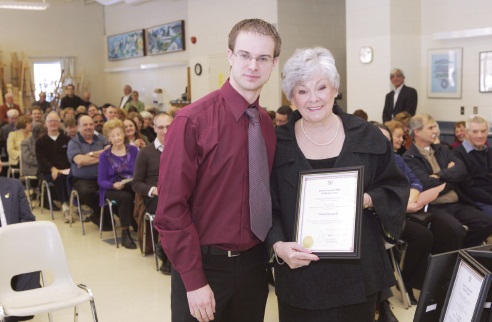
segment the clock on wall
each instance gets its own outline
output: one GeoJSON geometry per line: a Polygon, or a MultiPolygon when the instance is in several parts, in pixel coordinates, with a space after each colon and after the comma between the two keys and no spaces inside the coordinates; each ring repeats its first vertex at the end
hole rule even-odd
{"type": "Polygon", "coordinates": [[[194,68],[195,74],[199,76],[200,75],[202,74],[202,65],[198,63],[196,64],[195,64],[194,68]]]}
{"type": "Polygon", "coordinates": [[[361,47],[360,52],[360,59],[361,63],[367,64],[372,62],[373,58],[373,50],[372,48],[368,46],[363,46],[365,47],[361,47]]]}

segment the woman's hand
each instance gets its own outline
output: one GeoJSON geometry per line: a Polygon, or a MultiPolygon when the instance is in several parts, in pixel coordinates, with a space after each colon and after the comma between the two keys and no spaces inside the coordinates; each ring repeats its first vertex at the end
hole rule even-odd
{"type": "Polygon", "coordinates": [[[309,265],[313,261],[318,261],[319,257],[311,253],[311,251],[294,242],[282,242],[280,241],[274,244],[273,248],[277,256],[283,259],[291,269],[296,269],[301,267],[309,265]]]}
{"type": "Polygon", "coordinates": [[[140,149],[144,147],[145,147],[145,142],[141,139],[137,139],[134,141],[134,145],[138,148],[140,149]]]}
{"type": "Polygon", "coordinates": [[[124,185],[122,182],[116,182],[113,184],[113,188],[117,190],[119,190],[123,189],[124,185]]]}

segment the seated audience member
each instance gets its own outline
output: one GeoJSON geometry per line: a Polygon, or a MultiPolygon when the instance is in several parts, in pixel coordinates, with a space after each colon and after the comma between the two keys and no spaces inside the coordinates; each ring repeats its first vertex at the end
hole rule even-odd
{"type": "Polygon", "coordinates": [[[449,148],[450,148],[450,145],[446,142],[441,142],[440,137],[441,132],[440,129],[439,125],[436,121],[436,137],[433,143],[436,144],[440,144],[445,146],[449,148]]]}
{"type": "MultiPolygon", "coordinates": [[[[168,129],[173,119],[166,113],[160,113],[155,117],[154,126],[157,137],[153,143],[148,145],[141,150],[138,155],[136,160],[135,169],[132,185],[133,190],[144,197],[145,210],[151,214],[155,214],[157,208],[158,198],[158,191],[157,187],[159,172],[160,160],[160,156],[164,146],[165,138],[168,129]]],[[[160,269],[165,275],[170,275],[171,271],[171,265],[167,258],[161,258],[163,261],[162,265],[160,269]]],[[[162,247],[161,243],[157,243],[156,247],[160,248],[159,252],[163,253],[162,247]]]]}
{"type": "MultiPolygon", "coordinates": [[[[412,117],[412,115],[405,111],[399,113],[395,115],[394,120],[400,121],[403,125],[404,127],[404,141],[403,145],[405,149],[409,149],[413,142],[413,139],[409,132],[409,123],[412,117]]],[[[401,156],[402,155],[406,150],[401,152],[401,156]]]]}
{"type": "Polygon", "coordinates": [[[6,143],[9,133],[16,130],[16,123],[19,116],[19,112],[18,111],[14,109],[10,109],[7,113],[8,121],[8,123],[3,125],[1,129],[1,141],[2,139],[6,143]]]}
{"type": "Polygon", "coordinates": [[[21,142],[22,168],[22,175],[34,176],[38,176],[38,164],[36,156],[35,145],[36,140],[47,133],[47,130],[44,124],[35,124],[32,130],[32,134],[29,138],[25,139],[21,142]]]}
{"type": "Polygon", "coordinates": [[[156,138],[156,133],[154,129],[153,122],[154,115],[147,111],[144,111],[140,113],[140,115],[142,119],[142,125],[140,130],[141,134],[147,136],[148,140],[153,142],[156,138]]]}
{"type": "Polygon", "coordinates": [[[60,118],[56,112],[50,112],[46,118],[45,124],[47,129],[47,133],[39,138],[36,142],[35,147],[39,170],[45,180],[54,184],[57,197],[62,204],[65,224],[70,222],[71,217],[68,203],[69,199],[67,181],[67,174],[70,169],[70,164],[67,155],[68,144],[71,138],[60,130],[60,118]]]}
{"type": "Polygon", "coordinates": [[[68,144],[67,157],[71,164],[72,187],[78,192],[82,206],[83,218],[91,221],[99,227],[100,221],[100,215],[99,200],[97,194],[99,188],[97,184],[99,156],[102,152],[108,143],[105,137],[100,134],[94,134],[94,123],[91,117],[87,115],[81,115],[78,119],[77,132],[73,139],[68,144]]]}
{"type": "Polygon", "coordinates": [[[95,130],[98,134],[102,134],[103,132],[103,126],[105,122],[104,119],[103,115],[99,114],[97,114],[92,117],[94,124],[94,128],[95,130]]]}
{"type": "Polygon", "coordinates": [[[118,110],[119,109],[114,106],[110,105],[105,108],[103,105],[103,111],[104,113],[104,108],[106,109],[104,115],[107,122],[108,121],[117,118],[118,118],[117,112],[118,110]]]}
{"type": "Polygon", "coordinates": [[[48,113],[51,111],[51,104],[50,102],[46,100],[46,93],[44,92],[40,92],[39,95],[39,100],[33,103],[34,106],[37,106],[41,108],[43,114],[48,113]]]}
{"type": "Polygon", "coordinates": [[[18,118],[16,125],[16,130],[9,133],[7,140],[7,148],[9,159],[9,165],[18,169],[19,165],[19,161],[21,150],[21,144],[23,140],[31,136],[32,128],[32,120],[29,116],[23,115],[18,118]]]}
{"type": "Polygon", "coordinates": [[[275,129],[276,125],[275,119],[276,113],[275,111],[267,110],[265,107],[264,109],[270,117],[272,121],[272,123],[275,129]]]}
{"type": "MultiPolygon", "coordinates": [[[[8,225],[21,223],[35,221],[35,217],[32,212],[25,194],[23,185],[19,180],[10,178],[0,177],[0,229],[8,225]]],[[[41,287],[40,286],[40,276],[39,272],[35,272],[31,273],[23,274],[14,277],[11,282],[12,288],[16,291],[23,291],[41,287]]],[[[34,316],[24,317],[11,316],[5,318],[5,322],[13,322],[31,320],[34,316]]],[[[0,160],[0,172],[2,168],[2,163],[0,160]]],[[[11,258],[7,260],[15,260],[15,258],[11,258]]]]}
{"type": "Polygon", "coordinates": [[[484,212],[492,217],[492,151],[487,145],[487,140],[489,128],[489,122],[484,118],[477,115],[472,115],[466,122],[466,136],[462,143],[453,149],[453,153],[464,163],[467,170],[467,176],[460,184],[461,190],[484,212]]]}
{"type": "Polygon", "coordinates": [[[367,121],[368,121],[368,117],[367,113],[363,110],[362,109],[358,109],[353,112],[353,115],[357,116],[367,121]]]}
{"type": "Polygon", "coordinates": [[[140,112],[144,111],[145,107],[143,103],[144,102],[139,101],[139,92],[137,91],[132,91],[131,96],[131,101],[125,104],[125,105],[123,109],[128,113],[132,112],[136,112],[140,113],[140,112]]]}
{"type": "Polygon", "coordinates": [[[405,162],[421,182],[425,190],[446,183],[445,187],[440,193],[437,199],[430,203],[428,209],[433,215],[433,220],[438,220],[446,223],[448,227],[434,222],[431,226],[435,240],[443,241],[433,246],[433,253],[439,253],[480,245],[486,238],[492,234],[492,218],[481,211],[460,201],[456,187],[466,176],[466,169],[462,161],[458,158],[445,146],[433,143],[437,134],[435,120],[428,114],[419,114],[412,117],[409,126],[415,142],[404,155],[405,162]],[[462,226],[467,225],[468,231],[462,226]]]}
{"type": "Polygon", "coordinates": [[[97,106],[93,104],[90,104],[88,107],[88,111],[87,111],[89,116],[92,118],[94,115],[99,114],[99,110],[97,106]]]}
{"type": "Polygon", "coordinates": [[[275,124],[277,127],[283,125],[287,123],[292,112],[293,111],[291,107],[287,105],[282,105],[282,106],[278,108],[275,114],[275,124]]]}
{"type": "Polygon", "coordinates": [[[454,132],[455,136],[454,137],[454,141],[450,146],[451,150],[461,145],[462,143],[465,139],[467,132],[465,121],[459,121],[454,124],[454,132]]]}
{"type": "Polygon", "coordinates": [[[74,117],[69,117],[64,120],[64,130],[65,134],[69,136],[71,139],[75,137],[77,133],[77,123],[74,117]]]}
{"type": "Polygon", "coordinates": [[[75,110],[75,117],[76,117],[80,114],[87,114],[88,112],[86,106],[82,105],[78,106],[75,110]]]}
{"type": "Polygon", "coordinates": [[[151,122],[152,120],[153,122],[153,119],[156,115],[160,113],[158,108],[154,106],[150,105],[149,105],[145,107],[145,112],[149,112],[152,116],[151,122]]]}
{"type": "Polygon", "coordinates": [[[132,218],[134,207],[134,193],[131,187],[131,180],[133,176],[135,163],[138,152],[136,147],[125,143],[125,130],[123,124],[120,120],[116,119],[105,123],[103,129],[105,137],[111,142],[111,147],[103,151],[99,156],[98,177],[99,192],[100,200],[99,205],[103,208],[106,198],[116,201],[118,208],[118,214],[120,218],[121,230],[122,237],[121,244],[126,248],[135,250],[136,246],[130,234],[129,228],[132,223],[132,218]]]}
{"type": "MultiPolygon", "coordinates": [[[[427,267],[427,259],[433,246],[434,240],[432,232],[423,224],[407,219],[400,238],[408,244],[402,271],[402,276],[412,304],[416,306],[417,302],[412,289],[421,289],[423,284],[427,267]]],[[[419,195],[423,191],[423,187],[421,183],[418,179],[408,167],[401,156],[396,154],[395,159],[396,164],[406,176],[410,184],[410,194],[407,206],[407,213],[414,213],[420,211],[425,205],[418,202],[419,195]]],[[[390,141],[393,139],[392,134],[387,126],[377,123],[375,124],[390,141]]],[[[389,310],[389,305],[383,302],[381,306],[388,306],[384,309],[389,310]]],[[[385,123],[398,122],[392,120],[385,123]]]]}
{"type": "Polygon", "coordinates": [[[16,109],[20,116],[21,115],[23,114],[22,111],[18,105],[14,103],[14,98],[12,94],[8,93],[4,95],[5,101],[4,99],[5,104],[1,105],[0,108],[0,124],[5,124],[8,122],[8,118],[7,111],[16,109]]]}
{"type": "Polygon", "coordinates": [[[89,91],[85,91],[83,95],[82,100],[82,102],[84,103],[80,104],[87,108],[91,105],[92,105],[92,102],[90,101],[91,97],[91,93],[89,91]]]}
{"type": "Polygon", "coordinates": [[[393,120],[385,122],[385,126],[390,130],[390,134],[391,134],[394,151],[396,153],[400,155],[402,155],[406,150],[407,149],[403,146],[404,138],[404,125],[400,122],[393,119],[393,120]]]}
{"type": "Polygon", "coordinates": [[[148,140],[146,137],[142,136],[140,132],[138,131],[136,123],[132,119],[128,118],[126,118],[123,122],[123,123],[125,130],[125,135],[127,140],[130,145],[132,145],[136,146],[139,150],[145,146],[149,144],[148,140]]]}
{"type": "Polygon", "coordinates": [[[31,111],[31,116],[33,125],[36,123],[43,123],[42,117],[43,115],[43,113],[40,107],[36,106],[34,106],[30,109],[31,111]]]}
{"type": "Polygon", "coordinates": [[[73,108],[74,109],[83,104],[82,100],[79,96],[75,95],[75,88],[73,84],[68,84],[66,87],[66,91],[67,95],[63,97],[62,98],[60,104],[60,109],[63,110],[69,107],[73,108]]]}
{"type": "Polygon", "coordinates": [[[125,110],[118,108],[116,110],[116,118],[120,119],[122,121],[126,119],[127,117],[127,112],[125,110]]]}
{"type": "Polygon", "coordinates": [[[60,118],[64,125],[65,120],[69,118],[75,118],[75,109],[71,107],[68,107],[60,111],[59,116],[60,114],[60,118]]]}

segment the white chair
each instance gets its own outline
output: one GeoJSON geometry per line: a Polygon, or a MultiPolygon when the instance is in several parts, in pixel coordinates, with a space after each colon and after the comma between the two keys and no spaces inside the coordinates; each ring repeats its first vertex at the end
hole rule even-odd
{"type": "Polygon", "coordinates": [[[94,300],[91,290],[82,284],[76,285],[72,280],[60,235],[54,223],[45,221],[40,221],[8,225],[0,229],[0,253],[2,258],[11,260],[2,260],[0,267],[0,321],[9,316],[26,316],[52,312],[74,306],[74,320],[78,318],[77,306],[85,302],[90,302],[92,313],[93,321],[98,321],[94,300]],[[52,283],[41,288],[19,292],[14,291],[11,286],[11,280],[13,276],[37,271],[46,272],[52,273],[54,278],[52,283]]]}

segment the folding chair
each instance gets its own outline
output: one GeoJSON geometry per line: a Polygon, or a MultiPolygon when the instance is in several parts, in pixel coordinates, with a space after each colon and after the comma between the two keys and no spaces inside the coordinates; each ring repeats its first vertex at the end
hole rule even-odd
{"type": "MultiPolygon", "coordinates": [[[[155,261],[156,266],[156,270],[159,271],[158,259],[156,254],[155,245],[154,232],[153,227],[153,223],[155,216],[154,214],[151,214],[147,212],[145,214],[145,220],[149,221],[151,236],[153,250],[153,254],[155,261]]],[[[143,232],[142,255],[145,256],[146,254],[146,242],[147,230],[147,226],[144,222],[143,231],[143,232]]]]}
{"type": "Polygon", "coordinates": [[[85,236],[84,220],[83,219],[81,208],[80,200],[78,192],[73,188],[72,181],[72,176],[69,174],[67,177],[67,183],[68,189],[70,192],[69,198],[70,200],[70,221],[69,223],[71,228],[73,222],[72,211],[74,204],[74,199],[78,211],[82,229],[82,234],[85,236]]]}
{"type": "MultiPolygon", "coordinates": [[[[115,227],[113,209],[113,205],[116,205],[116,201],[105,198],[105,201],[109,209],[111,222],[112,226],[115,244],[117,248],[119,248],[119,244],[115,227]]],[[[100,220],[99,233],[100,239],[102,236],[103,221],[104,211],[104,207],[105,206],[101,207],[100,220]]]]}
{"type": "Polygon", "coordinates": [[[26,316],[47,313],[51,322],[50,312],[67,308],[74,307],[74,318],[77,322],[78,314],[77,306],[88,301],[91,307],[93,321],[98,321],[93,295],[90,289],[82,284],[76,285],[73,281],[69,269],[62,241],[55,224],[47,221],[40,221],[8,225],[0,229],[0,254],[5,258],[16,259],[2,261],[1,265],[2,271],[0,275],[0,321],[4,321],[4,317],[17,316],[26,316]],[[48,271],[54,275],[53,283],[40,288],[19,292],[12,290],[11,280],[14,276],[39,271],[43,272],[48,271]]]}

